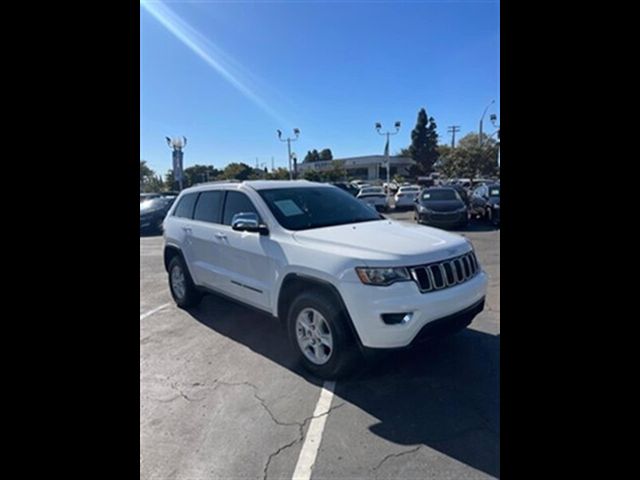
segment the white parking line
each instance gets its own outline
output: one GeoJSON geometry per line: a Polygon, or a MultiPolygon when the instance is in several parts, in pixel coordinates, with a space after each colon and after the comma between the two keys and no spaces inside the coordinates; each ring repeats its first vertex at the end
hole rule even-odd
{"type": "Polygon", "coordinates": [[[335,385],[334,381],[325,381],[313,415],[315,418],[312,419],[293,474],[293,480],[309,480],[311,475],[321,441],[324,428],[328,415],[326,415],[331,406],[335,385]]]}
{"type": "Polygon", "coordinates": [[[171,303],[167,303],[165,304],[153,309],[152,310],[140,315],[140,320],[142,320],[155,313],[169,306],[170,304],[171,303]]]}

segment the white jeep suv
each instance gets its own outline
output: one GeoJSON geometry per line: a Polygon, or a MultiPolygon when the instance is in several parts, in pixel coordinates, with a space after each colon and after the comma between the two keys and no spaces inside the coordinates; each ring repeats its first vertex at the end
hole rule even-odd
{"type": "Polygon", "coordinates": [[[246,181],[238,183],[206,184],[183,190],[164,220],[164,257],[171,293],[178,306],[185,308],[195,305],[204,292],[214,292],[259,309],[279,319],[285,327],[294,349],[307,369],[324,378],[334,378],[346,374],[360,354],[375,349],[389,349],[405,347],[429,337],[453,332],[466,327],[483,308],[487,279],[476,258],[471,243],[461,236],[428,227],[386,219],[341,189],[329,185],[305,181],[246,181]]]}

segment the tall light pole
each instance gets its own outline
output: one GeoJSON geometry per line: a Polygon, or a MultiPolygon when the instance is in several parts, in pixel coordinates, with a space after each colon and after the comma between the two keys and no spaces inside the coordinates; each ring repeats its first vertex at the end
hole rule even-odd
{"type": "Polygon", "coordinates": [[[480,120],[479,125],[479,145],[482,145],[483,125],[483,120],[489,107],[495,103],[495,100],[492,100],[487,106],[484,111],[480,120]]]}
{"type": "Polygon", "coordinates": [[[165,138],[169,147],[172,148],[172,162],[173,168],[174,180],[178,181],[180,190],[184,189],[183,188],[183,149],[186,145],[187,141],[186,137],[181,137],[183,138],[175,137],[172,139],[168,137],[165,138]]]}
{"type": "Polygon", "coordinates": [[[297,140],[301,131],[297,128],[293,128],[294,138],[289,137],[285,139],[282,138],[282,131],[278,129],[277,132],[279,140],[287,143],[288,147],[288,151],[289,173],[290,179],[293,179],[292,163],[291,148],[291,142],[297,140]]]}
{"type": "Polygon", "coordinates": [[[398,133],[401,125],[400,121],[396,121],[394,125],[395,129],[395,132],[389,132],[391,131],[383,132],[381,130],[383,125],[379,122],[376,122],[375,127],[376,131],[381,135],[386,136],[387,140],[386,141],[384,154],[385,154],[386,171],[387,183],[387,201],[389,196],[390,190],[390,168],[389,145],[389,137],[398,133]]]}
{"type": "Polygon", "coordinates": [[[500,125],[496,125],[497,119],[497,115],[495,114],[490,114],[490,119],[493,125],[497,130],[493,134],[497,133],[498,143],[497,141],[498,151],[498,158],[497,156],[498,169],[500,166],[500,125]]]}

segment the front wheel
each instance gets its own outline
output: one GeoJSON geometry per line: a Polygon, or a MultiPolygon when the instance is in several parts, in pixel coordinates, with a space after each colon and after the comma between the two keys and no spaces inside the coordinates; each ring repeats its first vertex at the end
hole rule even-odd
{"type": "Polygon", "coordinates": [[[348,321],[332,296],[328,295],[323,292],[312,290],[301,294],[294,300],[289,311],[288,320],[288,327],[290,339],[299,359],[305,368],[314,374],[325,379],[333,379],[343,377],[349,374],[356,365],[358,358],[355,340],[346,323],[348,321]]]}

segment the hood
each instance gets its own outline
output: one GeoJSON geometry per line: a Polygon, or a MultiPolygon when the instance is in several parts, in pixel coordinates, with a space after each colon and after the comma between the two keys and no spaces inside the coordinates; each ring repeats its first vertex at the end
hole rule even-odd
{"type": "Polygon", "coordinates": [[[420,204],[431,210],[438,212],[449,212],[458,210],[467,206],[463,202],[456,200],[441,200],[437,201],[431,200],[421,200],[420,204]]]}
{"type": "Polygon", "coordinates": [[[462,254],[470,250],[470,243],[462,236],[426,226],[388,220],[382,220],[299,231],[292,234],[299,244],[315,249],[321,249],[362,261],[365,266],[389,265],[408,266],[436,261],[462,254]]]}

